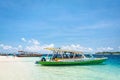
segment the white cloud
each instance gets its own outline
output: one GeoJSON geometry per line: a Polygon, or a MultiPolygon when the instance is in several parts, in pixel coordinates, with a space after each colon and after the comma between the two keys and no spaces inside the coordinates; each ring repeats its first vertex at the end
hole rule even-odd
{"type": "Polygon", "coordinates": [[[118,51],[120,51],[120,45],[118,48],[118,51]]]}
{"type": "Polygon", "coordinates": [[[90,52],[94,50],[92,48],[88,48],[78,45],[80,44],[75,45],[74,44],[70,45],[62,46],[62,49],[74,50],[86,52],[90,52]]]}
{"type": "Polygon", "coordinates": [[[39,52],[45,52],[45,49],[44,48],[50,47],[54,47],[54,44],[50,44],[46,45],[36,45],[26,46],[25,49],[26,51],[39,52]]]}
{"type": "Polygon", "coordinates": [[[36,45],[32,45],[34,46],[26,46],[25,49],[27,51],[35,51],[36,52],[41,50],[41,47],[36,45]]]}
{"type": "Polygon", "coordinates": [[[115,49],[114,48],[108,47],[100,47],[102,48],[97,48],[97,52],[107,51],[111,51],[115,49]]]}
{"type": "MultiPolygon", "coordinates": [[[[35,52],[39,52],[43,53],[47,51],[48,50],[43,49],[49,47],[55,47],[55,45],[53,44],[45,44],[41,45],[39,41],[35,39],[26,40],[25,38],[21,38],[21,40],[25,42],[24,46],[22,45],[18,45],[16,48],[14,45],[14,47],[10,45],[0,44],[0,50],[3,51],[17,52],[19,50],[30,51],[35,52]]],[[[112,51],[115,49],[111,47],[105,47],[97,48],[96,50],[89,47],[84,47],[78,44],[73,44],[71,45],[64,45],[59,48],[63,49],[74,50],[86,52],[97,52],[108,51],[112,51]]],[[[118,48],[120,49],[120,45],[118,48]]]]}
{"type": "Polygon", "coordinates": [[[24,49],[22,45],[19,45],[18,48],[20,50],[30,51],[35,52],[44,52],[45,51],[44,48],[49,47],[54,47],[54,44],[46,44],[40,45],[40,42],[38,40],[34,39],[26,40],[25,38],[21,38],[23,41],[27,43],[24,47],[24,49]]]}
{"type": "Polygon", "coordinates": [[[0,43],[0,47],[4,49],[5,50],[12,49],[12,46],[1,44],[0,43]]]}
{"type": "Polygon", "coordinates": [[[118,48],[120,49],[120,45],[118,48]]]}
{"type": "Polygon", "coordinates": [[[35,39],[30,39],[32,40],[28,40],[28,43],[32,43],[34,45],[39,45],[41,43],[39,41],[35,39]]]}
{"type": "Polygon", "coordinates": [[[27,42],[27,43],[35,45],[39,45],[40,43],[38,40],[34,39],[26,40],[25,38],[21,38],[21,39],[23,42],[27,42]]]}
{"type": "Polygon", "coordinates": [[[22,45],[18,45],[18,48],[22,48],[22,45]]]}
{"type": "MultiPolygon", "coordinates": [[[[49,48],[54,47],[56,46],[53,44],[45,44],[41,45],[39,41],[35,39],[32,39],[27,41],[26,39],[26,41],[27,45],[26,43],[23,47],[23,45],[18,45],[16,48],[14,45],[14,47],[10,45],[0,44],[0,49],[1,51],[10,52],[17,52],[19,50],[29,51],[33,52],[37,52],[46,53],[50,52],[50,51],[43,49],[46,48],[51,47],[49,48]]],[[[109,51],[113,51],[114,49],[115,48],[109,47],[101,47],[96,49],[96,50],[89,47],[84,47],[78,44],[74,45],[76,44],[71,44],[73,45],[65,45],[61,46],[61,49],[76,50],[76,51],[89,52],[98,52],[109,51]]],[[[120,49],[120,45],[118,48],[120,49]]]]}
{"type": "Polygon", "coordinates": [[[44,45],[42,46],[43,48],[47,48],[50,47],[48,48],[54,47],[54,44],[50,44],[48,45],[44,45]]]}
{"type": "Polygon", "coordinates": [[[50,47],[54,47],[54,44],[46,44],[40,45],[40,42],[38,40],[34,39],[26,40],[25,38],[21,38],[21,40],[27,43],[25,46],[19,45],[18,45],[17,49],[20,50],[28,51],[35,52],[45,52],[47,51],[43,48],[50,47]]]}
{"type": "Polygon", "coordinates": [[[17,50],[23,50],[23,49],[22,45],[18,45],[17,50]]]}
{"type": "Polygon", "coordinates": [[[21,38],[22,41],[25,42],[26,42],[26,39],[25,38],[21,38]]]}
{"type": "Polygon", "coordinates": [[[13,52],[17,52],[19,50],[17,49],[19,48],[8,45],[0,44],[0,52],[9,52],[7,53],[13,52]]]}

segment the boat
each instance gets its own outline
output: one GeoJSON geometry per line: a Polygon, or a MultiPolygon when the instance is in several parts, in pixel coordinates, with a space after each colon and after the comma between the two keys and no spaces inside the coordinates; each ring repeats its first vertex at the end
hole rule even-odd
{"type": "Polygon", "coordinates": [[[36,52],[32,52],[22,51],[21,50],[17,52],[20,54],[15,54],[15,56],[20,57],[39,57],[43,55],[41,54],[36,52]]]}
{"type": "Polygon", "coordinates": [[[51,57],[49,57],[49,53],[46,57],[42,57],[41,60],[37,61],[36,60],[36,64],[40,64],[46,66],[57,66],[72,65],[91,65],[100,64],[106,61],[107,59],[107,57],[103,57],[99,58],[94,57],[92,54],[87,54],[87,55],[80,51],[68,50],[57,48],[46,48],[44,49],[51,50],[53,53],[51,57]]]}

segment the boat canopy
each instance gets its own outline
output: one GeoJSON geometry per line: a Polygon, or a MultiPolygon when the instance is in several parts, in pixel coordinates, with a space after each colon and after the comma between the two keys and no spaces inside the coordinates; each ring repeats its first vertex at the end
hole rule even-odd
{"type": "Polygon", "coordinates": [[[70,50],[57,48],[45,48],[45,49],[57,52],[62,53],[68,53],[79,54],[83,54],[83,52],[81,51],[70,50]]]}

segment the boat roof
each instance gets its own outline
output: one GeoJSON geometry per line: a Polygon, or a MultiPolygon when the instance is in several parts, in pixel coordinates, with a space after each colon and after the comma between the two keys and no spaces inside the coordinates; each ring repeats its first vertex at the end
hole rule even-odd
{"type": "Polygon", "coordinates": [[[65,53],[63,52],[69,53],[80,54],[84,53],[81,51],[69,50],[65,49],[55,48],[45,48],[45,49],[57,52],[65,53]]]}

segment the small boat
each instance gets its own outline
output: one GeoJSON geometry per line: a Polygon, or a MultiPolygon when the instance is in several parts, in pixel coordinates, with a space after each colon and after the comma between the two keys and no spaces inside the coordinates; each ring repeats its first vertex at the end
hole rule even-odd
{"type": "Polygon", "coordinates": [[[43,55],[41,54],[36,52],[32,52],[22,51],[18,51],[19,54],[17,54],[14,56],[21,57],[39,57],[43,55]]]}
{"type": "Polygon", "coordinates": [[[38,57],[43,56],[41,54],[37,54],[33,53],[35,54],[16,54],[17,57],[38,57]]]}
{"type": "Polygon", "coordinates": [[[51,57],[49,57],[49,53],[46,57],[42,57],[40,61],[36,61],[36,64],[40,64],[46,66],[55,66],[70,65],[89,65],[100,64],[107,60],[107,57],[97,58],[93,57],[93,55],[89,54],[85,55],[83,52],[79,51],[70,50],[66,50],[58,48],[46,48],[44,49],[51,50],[53,53],[51,57]]]}

